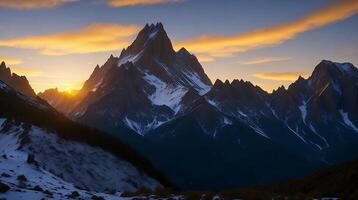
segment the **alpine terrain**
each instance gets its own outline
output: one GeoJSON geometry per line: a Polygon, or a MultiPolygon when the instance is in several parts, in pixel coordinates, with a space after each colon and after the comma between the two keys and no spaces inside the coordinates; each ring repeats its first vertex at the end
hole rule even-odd
{"type": "Polygon", "coordinates": [[[96,66],[92,74],[70,104],[65,97],[61,102],[55,101],[52,97],[57,95],[46,95],[46,91],[39,95],[75,121],[103,130],[120,139],[127,142],[165,174],[169,179],[181,188],[190,189],[213,189],[234,188],[300,177],[319,168],[351,159],[358,156],[358,69],[350,63],[338,63],[325,60],[318,64],[310,77],[306,79],[301,77],[287,88],[281,87],[270,94],[249,82],[241,80],[225,81],[217,80],[212,83],[195,56],[189,53],[185,48],[175,51],[162,23],[145,26],[130,46],[122,51],[119,57],[111,56],[103,66],[96,66]]]}
{"type": "Polygon", "coordinates": [[[125,191],[136,191],[141,188],[146,188],[150,190],[167,186],[168,182],[163,177],[151,164],[136,153],[128,145],[105,134],[95,129],[81,125],[70,120],[59,113],[46,102],[35,96],[27,96],[0,80],[0,198],[11,199],[40,199],[45,198],[66,199],[71,198],[94,199],[124,199],[119,195],[125,191]]]}

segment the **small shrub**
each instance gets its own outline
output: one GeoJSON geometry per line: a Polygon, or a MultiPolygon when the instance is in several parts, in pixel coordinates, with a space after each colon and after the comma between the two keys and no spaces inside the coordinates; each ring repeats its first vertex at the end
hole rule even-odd
{"type": "Polygon", "coordinates": [[[73,191],[72,193],[67,196],[70,198],[74,198],[72,199],[79,197],[80,195],[77,191],[73,191]]]}
{"type": "Polygon", "coordinates": [[[43,191],[43,193],[48,195],[51,196],[53,195],[53,193],[47,190],[43,191]]]}
{"type": "Polygon", "coordinates": [[[3,177],[8,177],[6,178],[12,177],[8,174],[3,172],[1,175],[3,177]]]}
{"type": "Polygon", "coordinates": [[[93,200],[105,200],[103,197],[94,195],[90,198],[93,200]]]}
{"type": "Polygon", "coordinates": [[[27,180],[26,176],[22,175],[19,175],[17,178],[17,180],[21,181],[26,182],[27,180]]]}
{"type": "Polygon", "coordinates": [[[10,187],[9,186],[5,184],[0,182],[0,193],[4,193],[8,191],[9,189],[10,191],[10,187]]]}
{"type": "Polygon", "coordinates": [[[33,190],[41,192],[43,192],[43,189],[38,185],[34,187],[33,190]]]}
{"type": "Polygon", "coordinates": [[[35,156],[32,154],[28,154],[27,161],[27,163],[31,164],[35,164],[33,165],[38,166],[38,164],[36,160],[35,161],[35,156]]]}

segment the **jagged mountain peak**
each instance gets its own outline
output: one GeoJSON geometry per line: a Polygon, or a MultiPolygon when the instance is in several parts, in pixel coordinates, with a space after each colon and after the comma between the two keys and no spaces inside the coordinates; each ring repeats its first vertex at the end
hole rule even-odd
{"type": "Polygon", "coordinates": [[[6,64],[3,60],[3,62],[1,62],[0,69],[0,77],[1,75],[6,76],[11,76],[11,72],[10,68],[7,68],[6,64]]]}
{"type": "Polygon", "coordinates": [[[219,79],[217,79],[214,84],[213,87],[215,89],[221,89],[225,87],[226,88],[232,88],[249,89],[257,89],[263,92],[266,92],[263,90],[258,86],[253,85],[250,81],[244,81],[243,79],[237,80],[239,79],[234,79],[234,80],[230,82],[229,80],[225,80],[225,82],[224,82],[219,79]]]}
{"type": "Polygon", "coordinates": [[[163,26],[160,22],[156,24],[146,25],[139,33],[134,41],[128,48],[123,50],[121,54],[120,59],[130,56],[135,56],[139,54],[143,54],[140,56],[153,56],[163,61],[167,61],[171,60],[175,56],[175,52],[173,48],[172,44],[163,26]]]}
{"type": "Polygon", "coordinates": [[[28,96],[32,96],[32,97],[36,96],[35,92],[34,91],[31,87],[26,77],[24,76],[20,76],[14,73],[12,73],[10,68],[6,66],[5,62],[3,61],[0,66],[0,80],[12,87],[18,91],[28,96]]]}
{"type": "Polygon", "coordinates": [[[6,65],[4,61],[2,61],[0,65],[1,68],[6,68],[6,65]]]}
{"type": "Polygon", "coordinates": [[[185,48],[183,47],[180,49],[179,50],[177,53],[180,55],[193,55],[185,48]]]}
{"type": "Polygon", "coordinates": [[[215,81],[213,86],[214,88],[218,87],[222,87],[224,84],[220,79],[216,79],[216,81],[215,81]]]}
{"type": "Polygon", "coordinates": [[[326,60],[323,60],[316,66],[311,76],[307,79],[308,81],[308,85],[314,88],[318,89],[323,88],[328,84],[335,87],[337,89],[340,82],[351,78],[357,78],[358,76],[358,70],[353,64],[349,63],[342,63],[334,62],[326,60]]]}
{"type": "Polygon", "coordinates": [[[353,64],[349,63],[342,63],[334,62],[327,60],[322,60],[315,68],[312,74],[311,78],[314,78],[318,76],[327,76],[333,78],[338,78],[342,76],[342,75],[347,76],[358,76],[358,70],[353,64]]]}
{"type": "Polygon", "coordinates": [[[273,95],[278,94],[285,92],[286,92],[286,90],[285,86],[282,85],[280,86],[276,89],[274,89],[272,93],[273,95]]]}

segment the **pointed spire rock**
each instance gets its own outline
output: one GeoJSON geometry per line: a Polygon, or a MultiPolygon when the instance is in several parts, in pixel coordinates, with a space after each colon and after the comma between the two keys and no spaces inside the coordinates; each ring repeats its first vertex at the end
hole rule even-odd
{"type": "Polygon", "coordinates": [[[191,55],[189,51],[183,47],[178,51],[178,54],[185,55],[191,55]]]}
{"type": "Polygon", "coordinates": [[[162,24],[158,22],[156,25],[152,24],[150,26],[146,26],[140,31],[135,40],[126,50],[126,51],[121,54],[120,59],[127,56],[136,55],[140,53],[148,55],[157,57],[163,61],[168,61],[174,59],[175,53],[171,42],[162,24]]]}
{"type": "Polygon", "coordinates": [[[4,61],[2,61],[0,67],[2,68],[6,68],[6,65],[4,61]]]}
{"type": "Polygon", "coordinates": [[[1,62],[0,67],[0,80],[4,82],[8,85],[20,92],[26,95],[31,96],[36,96],[35,92],[34,91],[31,87],[28,81],[25,76],[20,76],[14,73],[11,73],[11,69],[7,67],[6,66],[5,62],[1,62]]]}
{"type": "Polygon", "coordinates": [[[214,82],[214,87],[221,87],[225,84],[219,79],[216,79],[215,84],[214,82]]]}

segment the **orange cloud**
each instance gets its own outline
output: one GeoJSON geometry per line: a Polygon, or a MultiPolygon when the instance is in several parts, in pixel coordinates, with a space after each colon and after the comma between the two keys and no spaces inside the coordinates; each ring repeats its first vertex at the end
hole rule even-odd
{"type": "Polygon", "coordinates": [[[196,56],[200,63],[201,62],[210,62],[214,60],[214,57],[203,54],[200,54],[196,55],[196,56]]]}
{"type": "Polygon", "coordinates": [[[14,65],[21,64],[22,62],[22,60],[14,58],[6,57],[1,57],[0,55],[0,62],[4,61],[7,65],[14,65]]]}
{"type": "Polygon", "coordinates": [[[306,78],[309,76],[309,73],[305,72],[271,72],[267,73],[261,73],[253,74],[253,76],[262,79],[272,80],[287,81],[292,81],[297,80],[299,76],[306,78]]]}
{"type": "Polygon", "coordinates": [[[241,64],[246,65],[248,65],[261,64],[265,63],[269,63],[283,61],[289,60],[292,58],[286,57],[260,57],[258,58],[252,59],[250,60],[238,62],[241,64]]]}
{"type": "Polygon", "coordinates": [[[31,68],[19,67],[11,67],[12,72],[17,74],[20,75],[24,75],[28,77],[34,76],[38,76],[42,74],[42,71],[39,70],[35,68],[31,68]]]}
{"type": "Polygon", "coordinates": [[[252,31],[231,35],[205,35],[195,38],[175,43],[175,47],[178,49],[184,47],[197,54],[205,54],[214,57],[223,57],[232,55],[235,53],[248,51],[254,49],[278,45],[297,36],[298,34],[336,22],[350,17],[354,15],[358,12],[358,0],[338,0],[320,9],[302,17],[297,20],[286,23],[280,24],[270,27],[262,28],[252,31]]]}
{"type": "Polygon", "coordinates": [[[107,2],[110,6],[117,7],[135,6],[138,5],[152,5],[156,4],[173,3],[182,2],[185,0],[107,0],[107,2]]]}
{"type": "Polygon", "coordinates": [[[108,51],[115,50],[125,47],[130,43],[130,37],[140,29],[137,25],[131,25],[113,24],[95,23],[75,30],[58,33],[43,35],[37,35],[5,40],[0,40],[0,46],[5,46],[39,50],[41,54],[48,55],[63,55],[77,53],[87,53],[108,51]]]}
{"type": "Polygon", "coordinates": [[[67,3],[78,1],[79,0],[0,0],[0,7],[23,10],[30,9],[50,8],[59,6],[64,4],[67,3]]]}

